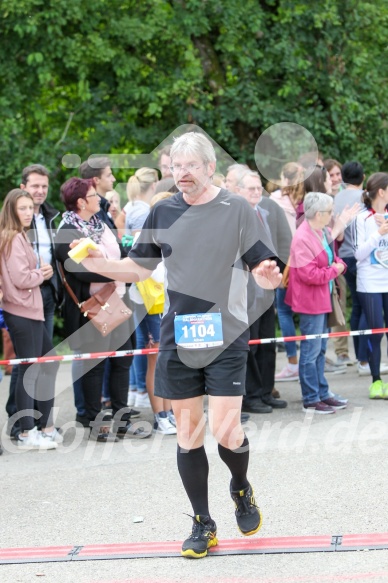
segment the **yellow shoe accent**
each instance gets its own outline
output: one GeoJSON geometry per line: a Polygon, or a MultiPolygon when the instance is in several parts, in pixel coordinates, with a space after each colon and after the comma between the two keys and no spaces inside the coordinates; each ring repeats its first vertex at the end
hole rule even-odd
{"type": "Polygon", "coordinates": [[[181,556],[188,558],[199,559],[208,555],[208,549],[218,544],[216,523],[207,516],[196,515],[193,519],[192,534],[182,543],[181,556]]]}
{"type": "Polygon", "coordinates": [[[260,520],[259,524],[256,529],[253,530],[249,532],[244,532],[239,529],[241,533],[245,536],[250,536],[255,534],[261,529],[263,521],[262,516],[260,510],[259,511],[260,516],[260,520]]]}

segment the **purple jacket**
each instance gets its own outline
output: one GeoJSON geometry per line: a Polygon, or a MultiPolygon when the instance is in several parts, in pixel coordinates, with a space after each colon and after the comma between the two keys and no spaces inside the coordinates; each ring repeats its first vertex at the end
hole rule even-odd
{"type": "MultiPolygon", "coordinates": [[[[286,304],[290,305],[294,313],[315,314],[330,313],[332,308],[329,282],[337,277],[338,273],[336,268],[328,265],[328,257],[321,242],[306,219],[296,231],[291,244],[289,282],[285,299],[286,304]]],[[[346,264],[335,254],[334,262],[343,264],[346,271],[346,264]]]]}

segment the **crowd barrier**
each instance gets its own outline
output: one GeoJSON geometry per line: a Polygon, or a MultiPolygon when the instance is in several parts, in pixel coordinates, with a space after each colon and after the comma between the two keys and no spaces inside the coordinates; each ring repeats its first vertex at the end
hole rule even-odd
{"type": "MultiPolygon", "coordinates": [[[[51,362],[57,361],[62,362],[67,362],[77,360],[85,360],[101,358],[114,357],[135,356],[139,355],[158,354],[158,348],[150,348],[148,349],[141,349],[88,353],[84,353],[68,355],[53,355],[41,357],[35,357],[19,359],[14,359],[0,360],[0,365],[8,365],[29,364],[51,362]]],[[[371,329],[354,331],[331,332],[317,334],[270,338],[250,340],[249,345],[265,344],[317,339],[320,338],[336,338],[346,336],[357,336],[377,334],[383,334],[388,332],[388,328],[371,329]]]]}

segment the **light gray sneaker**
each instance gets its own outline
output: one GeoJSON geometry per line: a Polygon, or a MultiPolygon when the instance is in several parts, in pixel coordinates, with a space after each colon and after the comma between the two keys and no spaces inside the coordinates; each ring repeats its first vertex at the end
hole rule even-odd
{"type": "Polygon", "coordinates": [[[326,357],[325,362],[324,373],[327,374],[342,374],[346,373],[346,368],[347,368],[345,364],[339,365],[335,363],[330,359],[326,357]]]}
{"type": "Polygon", "coordinates": [[[339,365],[353,366],[354,363],[347,354],[340,354],[342,355],[338,355],[337,358],[336,364],[339,365]]]}

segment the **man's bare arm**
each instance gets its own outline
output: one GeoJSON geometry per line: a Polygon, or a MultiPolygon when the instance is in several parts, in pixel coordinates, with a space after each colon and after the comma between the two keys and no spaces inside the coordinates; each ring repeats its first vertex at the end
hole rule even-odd
{"type": "MultiPolygon", "coordinates": [[[[89,256],[80,262],[86,269],[91,272],[97,273],[108,278],[127,283],[131,283],[141,281],[147,279],[152,274],[152,270],[147,269],[139,265],[128,257],[121,260],[116,260],[106,259],[100,250],[96,250],[89,248],[88,251],[89,256]]],[[[74,248],[82,240],[75,240],[70,244],[70,248],[74,248]]]]}

